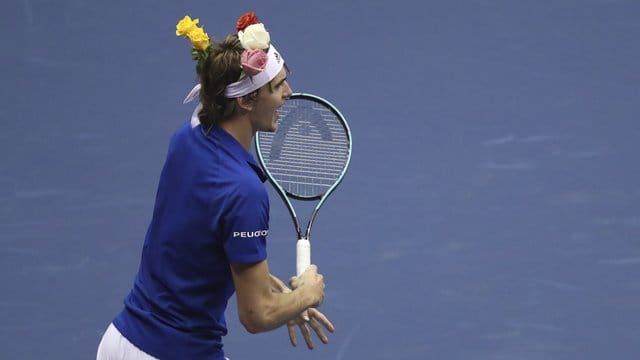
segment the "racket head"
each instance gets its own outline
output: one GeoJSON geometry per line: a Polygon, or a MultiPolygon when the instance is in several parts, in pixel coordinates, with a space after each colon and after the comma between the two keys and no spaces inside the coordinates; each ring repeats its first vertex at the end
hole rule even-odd
{"type": "Polygon", "coordinates": [[[321,199],[331,193],[342,180],[350,162],[352,152],[351,131],[343,115],[328,101],[318,96],[305,93],[294,93],[279,110],[278,127],[275,132],[258,132],[255,137],[255,146],[259,161],[270,180],[283,195],[300,200],[314,200],[321,199]]]}

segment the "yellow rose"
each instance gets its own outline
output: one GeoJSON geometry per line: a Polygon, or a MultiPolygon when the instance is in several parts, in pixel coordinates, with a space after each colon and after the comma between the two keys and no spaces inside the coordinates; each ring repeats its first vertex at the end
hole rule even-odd
{"type": "Polygon", "coordinates": [[[199,22],[199,19],[192,20],[189,16],[186,16],[178,22],[176,26],[176,36],[187,36],[190,32],[194,30],[199,22]]]}
{"type": "Polygon", "coordinates": [[[203,28],[196,27],[187,33],[187,37],[191,40],[193,47],[200,50],[205,50],[209,45],[209,38],[208,34],[204,32],[203,28]]]}

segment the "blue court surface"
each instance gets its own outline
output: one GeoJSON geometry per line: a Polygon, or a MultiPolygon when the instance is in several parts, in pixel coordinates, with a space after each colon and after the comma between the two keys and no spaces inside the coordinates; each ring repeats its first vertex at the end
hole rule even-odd
{"type": "MultiPolygon", "coordinates": [[[[196,81],[187,40],[175,37],[175,23],[185,15],[199,18],[209,34],[219,39],[234,31],[235,19],[247,10],[255,10],[293,71],[289,79],[294,90],[324,96],[339,108],[351,124],[355,151],[347,177],[320,211],[312,232],[313,257],[328,285],[323,310],[338,328],[327,346],[291,348],[285,329],[250,336],[238,322],[234,298],[227,315],[230,331],[224,345],[231,359],[407,359],[513,360],[518,359],[640,360],[640,0],[404,1],[187,1],[5,0],[0,4],[2,38],[0,116],[0,359],[92,359],[101,336],[132,285],[169,137],[190,116],[193,106],[180,103],[196,81]]],[[[270,190],[272,207],[269,246],[271,271],[283,278],[293,275],[295,235],[286,209],[276,193],[270,190]]]]}

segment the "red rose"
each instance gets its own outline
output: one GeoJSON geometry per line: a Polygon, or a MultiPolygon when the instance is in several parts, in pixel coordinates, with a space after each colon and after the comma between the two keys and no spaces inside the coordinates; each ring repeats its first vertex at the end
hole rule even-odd
{"type": "Polygon", "coordinates": [[[247,27],[252,24],[256,24],[259,22],[258,19],[253,11],[246,13],[239,18],[236,25],[237,31],[242,31],[247,27]]]}

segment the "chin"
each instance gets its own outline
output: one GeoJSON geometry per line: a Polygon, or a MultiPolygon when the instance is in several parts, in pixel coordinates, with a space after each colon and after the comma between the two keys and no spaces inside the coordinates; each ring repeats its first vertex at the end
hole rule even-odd
{"type": "Polygon", "coordinates": [[[277,129],[277,125],[275,125],[270,127],[266,130],[264,131],[268,132],[275,132],[277,129]]]}
{"type": "Polygon", "coordinates": [[[272,124],[266,125],[258,129],[258,131],[265,132],[274,132],[276,131],[278,127],[277,123],[272,124]]]}
{"type": "Polygon", "coordinates": [[[270,129],[271,132],[275,132],[277,130],[279,122],[278,121],[278,115],[277,112],[272,122],[270,129]]]}

